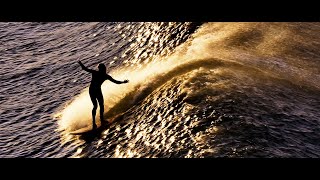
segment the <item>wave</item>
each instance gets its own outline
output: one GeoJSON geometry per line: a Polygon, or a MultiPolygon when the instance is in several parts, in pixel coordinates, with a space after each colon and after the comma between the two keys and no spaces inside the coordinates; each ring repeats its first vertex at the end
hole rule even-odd
{"type": "MultiPolygon", "coordinates": [[[[198,60],[190,60],[184,63],[178,63],[173,67],[173,60],[171,60],[164,62],[155,63],[142,69],[136,70],[122,69],[110,74],[117,79],[129,78],[130,82],[128,84],[118,85],[106,81],[102,86],[102,91],[104,96],[105,106],[105,118],[110,121],[116,116],[128,110],[133,106],[144,99],[155,90],[171,79],[182,75],[196,69],[203,67],[212,69],[222,66],[226,66],[230,67],[232,65],[236,66],[236,64],[227,63],[217,59],[202,59],[198,60]]],[[[59,122],[60,130],[74,130],[89,125],[91,122],[91,113],[92,107],[87,87],[83,92],[70,103],[62,112],[61,120],[59,122]]],[[[100,120],[97,115],[97,121],[101,121],[100,120]]]]}
{"type": "MultiPolygon", "coordinates": [[[[305,56],[311,60],[302,62],[297,58],[292,58],[292,54],[299,53],[293,49],[298,43],[303,43],[303,46],[309,47],[308,42],[304,42],[299,36],[306,36],[301,32],[292,28],[290,24],[285,23],[281,24],[273,23],[205,23],[192,35],[192,39],[177,47],[175,53],[166,58],[155,57],[146,64],[142,64],[138,67],[127,67],[119,68],[109,74],[116,79],[128,79],[131,81],[127,84],[117,85],[110,82],[105,82],[102,86],[102,90],[105,102],[105,117],[110,120],[115,116],[128,110],[138,102],[142,100],[170,79],[201,67],[212,68],[220,66],[231,68],[236,66],[256,71],[249,71],[248,76],[255,76],[254,72],[257,71],[262,72],[264,75],[286,80],[296,84],[320,88],[317,83],[320,77],[317,73],[320,70],[311,66],[313,62],[311,56],[305,56]],[[291,36],[296,33],[296,37],[294,42],[288,42],[291,36]]],[[[91,121],[91,111],[92,107],[88,92],[88,87],[81,94],[73,99],[64,109],[61,113],[61,117],[59,121],[59,130],[74,130],[88,125],[91,121]]]]}

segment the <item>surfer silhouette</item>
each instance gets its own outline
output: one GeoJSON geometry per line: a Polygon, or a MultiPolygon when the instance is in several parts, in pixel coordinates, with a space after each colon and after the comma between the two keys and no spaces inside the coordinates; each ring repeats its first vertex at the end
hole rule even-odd
{"type": "Polygon", "coordinates": [[[103,64],[99,64],[98,67],[99,71],[93,70],[86,67],[80,62],[82,61],[78,61],[78,62],[82,68],[84,70],[92,74],[91,84],[90,85],[89,89],[89,93],[93,106],[92,113],[93,129],[95,129],[97,127],[95,123],[95,118],[97,107],[97,101],[98,101],[100,108],[100,115],[101,123],[103,122],[104,106],[104,102],[103,95],[101,90],[101,86],[102,84],[105,80],[109,80],[114,83],[119,84],[127,83],[129,82],[128,80],[120,81],[113,79],[110,75],[106,74],[106,66],[103,64]]]}

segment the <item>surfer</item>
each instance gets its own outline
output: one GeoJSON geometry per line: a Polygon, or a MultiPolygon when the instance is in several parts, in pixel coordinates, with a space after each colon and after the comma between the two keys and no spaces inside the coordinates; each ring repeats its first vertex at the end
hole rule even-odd
{"type": "Polygon", "coordinates": [[[101,86],[102,84],[105,80],[109,80],[114,83],[119,84],[126,83],[130,82],[128,80],[120,81],[113,79],[110,75],[106,74],[106,66],[103,64],[99,64],[98,67],[99,71],[93,70],[86,67],[80,62],[82,61],[78,61],[78,62],[82,68],[84,70],[92,74],[91,84],[90,85],[89,89],[89,93],[93,106],[92,113],[93,129],[95,129],[97,127],[95,123],[95,118],[97,106],[97,101],[98,101],[100,109],[100,115],[101,123],[103,122],[104,106],[104,102],[103,95],[101,90],[101,86]]]}

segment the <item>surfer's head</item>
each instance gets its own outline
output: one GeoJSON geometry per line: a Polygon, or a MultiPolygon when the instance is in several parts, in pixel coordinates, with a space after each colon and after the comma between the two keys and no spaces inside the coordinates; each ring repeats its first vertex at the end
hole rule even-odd
{"type": "Polygon", "coordinates": [[[105,65],[101,63],[101,64],[98,65],[99,72],[106,73],[106,66],[105,65]]]}

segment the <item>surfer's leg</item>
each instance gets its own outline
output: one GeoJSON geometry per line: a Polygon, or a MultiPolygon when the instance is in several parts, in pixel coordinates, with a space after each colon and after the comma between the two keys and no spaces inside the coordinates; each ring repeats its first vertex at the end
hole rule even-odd
{"type": "Polygon", "coordinates": [[[104,101],[102,92],[101,91],[98,95],[97,93],[97,97],[100,109],[100,119],[102,123],[104,119],[103,120],[104,108],[104,101]]]}
{"type": "Polygon", "coordinates": [[[93,128],[97,127],[96,126],[95,122],[95,118],[97,106],[97,102],[96,98],[93,93],[90,93],[89,91],[91,102],[92,100],[93,107],[92,112],[92,116],[93,128]]]}

